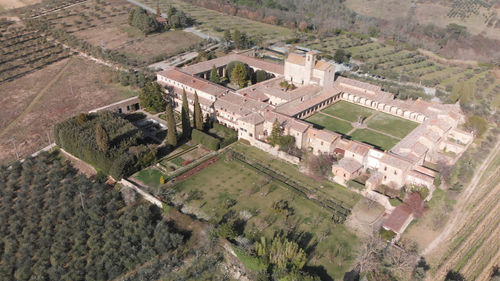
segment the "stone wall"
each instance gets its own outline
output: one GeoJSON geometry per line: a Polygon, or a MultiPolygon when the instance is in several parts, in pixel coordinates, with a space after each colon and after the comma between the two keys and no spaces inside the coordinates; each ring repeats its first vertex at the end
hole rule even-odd
{"type": "Polygon", "coordinates": [[[284,160],[290,163],[297,165],[300,163],[300,158],[297,157],[286,153],[282,151],[279,151],[277,147],[273,147],[270,145],[266,143],[253,139],[249,140],[249,141],[251,145],[260,149],[274,156],[284,160]]]}
{"type": "Polygon", "coordinates": [[[118,182],[124,186],[125,186],[129,187],[133,189],[142,196],[143,196],[143,198],[155,205],[159,207],[159,208],[163,208],[163,205],[161,201],[142,189],[135,183],[130,182],[129,180],[123,179],[120,182],[118,182]]]}

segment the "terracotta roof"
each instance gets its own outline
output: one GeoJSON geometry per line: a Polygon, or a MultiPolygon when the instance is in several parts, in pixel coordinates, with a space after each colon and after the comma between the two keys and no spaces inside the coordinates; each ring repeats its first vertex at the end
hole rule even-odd
{"type": "MultiPolygon", "coordinates": [[[[306,58],[296,53],[290,53],[287,58],[286,61],[287,62],[298,65],[305,66],[306,58]]],[[[314,68],[322,71],[326,70],[330,67],[332,67],[331,63],[320,61],[321,60],[316,60],[314,68]]],[[[315,54],[314,50],[307,53],[311,53],[315,54]]]]}
{"type": "Polygon", "coordinates": [[[228,64],[233,61],[240,61],[247,64],[252,67],[260,69],[280,75],[283,75],[284,71],[284,66],[281,64],[271,62],[256,58],[234,53],[210,60],[187,66],[183,67],[182,70],[190,74],[196,74],[209,71],[211,70],[213,66],[220,67],[228,64]]]}
{"type": "Polygon", "coordinates": [[[263,111],[267,109],[272,109],[271,105],[248,98],[239,94],[231,92],[221,96],[216,100],[214,104],[216,109],[232,113],[233,114],[241,116],[245,116],[250,114],[254,112],[258,112],[263,111]]]}
{"type": "Polygon", "coordinates": [[[315,65],[315,69],[322,70],[323,70],[323,71],[328,69],[328,68],[332,66],[331,64],[326,62],[320,61],[318,60],[315,65]]]}
{"type": "Polygon", "coordinates": [[[420,172],[420,171],[415,170],[411,170],[408,174],[408,176],[410,176],[414,178],[420,179],[422,181],[427,182],[427,183],[432,185],[434,180],[434,177],[431,176],[420,172]]]}
{"type": "Polygon", "coordinates": [[[342,156],[345,152],[346,151],[342,149],[337,147],[338,148],[335,148],[333,152],[336,154],[342,154],[342,156]]]}
{"type": "Polygon", "coordinates": [[[340,137],[342,136],[338,134],[327,130],[321,130],[313,128],[310,128],[308,131],[308,137],[311,138],[315,138],[324,141],[328,143],[332,143],[333,142],[340,137]]]}
{"type": "Polygon", "coordinates": [[[354,141],[351,141],[351,145],[347,148],[346,147],[346,151],[350,152],[355,154],[364,156],[368,154],[369,150],[373,148],[373,147],[367,144],[362,143],[354,141]]]}
{"type": "Polygon", "coordinates": [[[411,217],[411,210],[408,205],[402,204],[398,206],[395,209],[384,223],[384,228],[391,230],[397,233],[401,233],[405,230],[403,228],[408,219],[411,217]]]}
{"type": "Polygon", "coordinates": [[[407,160],[397,156],[389,153],[384,153],[384,155],[380,160],[380,162],[392,167],[395,168],[399,169],[404,171],[410,168],[412,164],[408,161],[407,160]]]}
{"type": "Polygon", "coordinates": [[[273,112],[265,112],[264,115],[265,120],[268,122],[274,123],[275,120],[277,120],[281,123],[282,123],[285,128],[292,129],[299,132],[303,133],[312,126],[303,121],[277,113],[273,112]]]}
{"type": "Polygon", "coordinates": [[[352,174],[353,173],[361,169],[363,166],[360,162],[353,160],[349,158],[343,158],[338,162],[337,166],[339,166],[341,167],[348,172],[352,174]]]}
{"type": "Polygon", "coordinates": [[[162,76],[170,79],[185,85],[194,89],[195,90],[202,91],[208,94],[218,97],[231,90],[219,85],[189,74],[182,71],[176,68],[170,68],[172,69],[167,69],[157,73],[162,76]]]}
{"type": "Polygon", "coordinates": [[[384,223],[384,228],[392,230],[397,233],[401,233],[404,231],[403,227],[408,218],[412,215],[416,218],[418,218],[422,216],[425,210],[425,204],[418,193],[414,192],[407,197],[402,204],[397,207],[391,214],[388,219],[384,223]]]}
{"type": "Polygon", "coordinates": [[[286,115],[293,116],[298,114],[336,95],[339,93],[337,89],[331,88],[333,89],[323,90],[317,94],[303,101],[301,100],[297,100],[278,106],[277,111],[286,115]]]}
{"type": "Polygon", "coordinates": [[[286,57],[286,62],[289,62],[295,64],[304,66],[305,64],[305,57],[302,56],[296,53],[289,53],[287,59],[286,57]]]}
{"type": "Polygon", "coordinates": [[[374,92],[378,92],[381,91],[381,87],[375,85],[360,81],[339,76],[335,82],[341,86],[348,86],[357,88],[361,90],[365,90],[374,92]]]}
{"type": "Polygon", "coordinates": [[[256,125],[264,122],[264,117],[258,113],[255,112],[248,115],[239,119],[240,121],[251,124],[256,125]]]}

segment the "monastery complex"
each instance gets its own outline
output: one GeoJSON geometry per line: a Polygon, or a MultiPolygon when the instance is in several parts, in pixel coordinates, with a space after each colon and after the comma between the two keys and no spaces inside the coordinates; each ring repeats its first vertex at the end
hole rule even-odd
{"type": "Polygon", "coordinates": [[[197,93],[204,115],[208,115],[218,122],[238,131],[238,138],[247,140],[251,144],[290,161],[291,158],[271,147],[266,141],[276,120],[280,123],[284,134],[293,136],[297,147],[311,152],[317,155],[322,153],[335,154],[340,160],[332,166],[333,180],[344,185],[348,181],[368,172],[369,176],[366,182],[365,196],[382,196],[372,192],[378,185],[385,185],[397,190],[406,185],[424,186],[433,191],[434,171],[423,167],[424,162],[436,163],[441,160],[451,161],[439,152],[448,151],[460,156],[473,140],[473,134],[456,128],[465,121],[459,105],[445,104],[421,100],[396,100],[393,94],[383,91],[381,87],[335,75],[335,67],[329,63],[318,59],[316,54],[311,51],[303,55],[291,52],[283,65],[239,54],[233,54],[181,68],[170,68],[157,73],[157,81],[163,86],[179,112],[182,102],[182,93],[185,89],[192,110],[194,93],[197,93]],[[389,151],[383,151],[368,144],[352,140],[340,134],[323,129],[314,128],[312,124],[302,120],[341,100],[416,122],[418,126],[389,151]],[[239,90],[233,90],[208,81],[211,69],[214,65],[221,76],[226,76],[226,66],[233,61],[240,61],[255,70],[264,70],[274,77],[239,90]],[[285,80],[294,85],[293,89],[285,89],[279,85],[285,80]]]}

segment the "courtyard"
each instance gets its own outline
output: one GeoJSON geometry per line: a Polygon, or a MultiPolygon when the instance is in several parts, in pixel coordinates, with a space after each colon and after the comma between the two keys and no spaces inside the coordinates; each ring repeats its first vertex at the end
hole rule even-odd
{"type": "Polygon", "coordinates": [[[316,127],[349,136],[351,139],[367,143],[383,150],[389,150],[419,125],[418,123],[358,105],[344,101],[340,101],[310,116],[305,120],[311,123],[316,127]]]}

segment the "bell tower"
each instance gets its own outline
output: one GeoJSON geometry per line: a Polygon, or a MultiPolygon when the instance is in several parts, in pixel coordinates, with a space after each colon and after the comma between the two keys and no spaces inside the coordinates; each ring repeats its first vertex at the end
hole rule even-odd
{"type": "Polygon", "coordinates": [[[305,77],[304,81],[306,85],[308,85],[313,74],[313,70],[315,66],[316,62],[316,54],[314,51],[310,51],[306,53],[305,70],[304,68],[305,77]]]}

